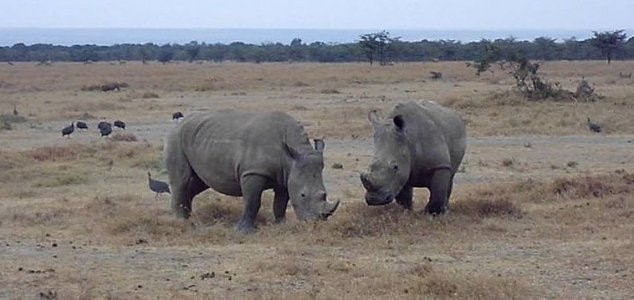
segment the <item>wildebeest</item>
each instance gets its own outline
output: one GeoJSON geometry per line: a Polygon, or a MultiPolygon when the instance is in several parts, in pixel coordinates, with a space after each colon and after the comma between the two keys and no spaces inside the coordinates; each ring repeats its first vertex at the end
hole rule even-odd
{"type": "Polygon", "coordinates": [[[264,190],[274,189],[273,211],[276,221],[284,221],[287,204],[290,200],[298,219],[325,219],[335,211],[339,202],[331,203],[326,200],[326,191],[322,180],[324,142],[316,139],[312,146],[302,126],[288,114],[281,112],[257,113],[246,113],[234,111],[219,111],[191,115],[171,131],[166,140],[164,154],[172,195],[172,210],[178,217],[189,218],[191,211],[193,197],[210,187],[223,194],[243,197],[245,206],[242,218],[236,226],[240,232],[249,232],[255,229],[254,222],[260,207],[261,194],[264,190]]]}
{"type": "Polygon", "coordinates": [[[412,209],[413,187],[427,187],[430,191],[430,198],[425,210],[432,214],[444,213],[448,207],[448,201],[452,189],[454,176],[463,158],[466,147],[466,132],[464,123],[457,113],[432,101],[425,101],[420,103],[409,102],[396,105],[385,118],[381,119],[376,111],[369,112],[368,117],[374,128],[374,158],[367,173],[362,173],[360,178],[366,190],[366,202],[370,205],[384,205],[394,200],[405,208],[412,209]]]}

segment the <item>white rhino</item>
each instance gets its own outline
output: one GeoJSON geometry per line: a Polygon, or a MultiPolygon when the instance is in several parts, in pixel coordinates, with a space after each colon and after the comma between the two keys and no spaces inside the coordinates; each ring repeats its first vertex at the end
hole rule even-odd
{"type": "Polygon", "coordinates": [[[189,218],[192,208],[192,198],[210,187],[218,192],[226,195],[243,197],[245,206],[242,218],[236,226],[239,231],[249,232],[254,230],[254,221],[260,207],[261,193],[267,189],[274,189],[274,198],[273,211],[276,221],[283,221],[289,199],[299,220],[316,219],[324,219],[334,213],[339,202],[331,203],[326,200],[326,192],[322,178],[324,141],[315,138],[313,148],[303,128],[295,119],[284,112],[248,113],[226,110],[216,112],[196,114],[187,117],[169,134],[164,151],[165,162],[172,192],[172,210],[178,218],[189,218]]]}
{"type": "Polygon", "coordinates": [[[427,187],[430,191],[430,199],[425,209],[428,213],[437,214],[446,212],[455,174],[465,154],[466,142],[465,124],[457,113],[432,101],[424,101],[420,103],[410,102],[397,104],[382,121],[376,111],[371,111],[368,117],[374,128],[374,158],[369,167],[369,172],[359,175],[366,192],[366,204],[371,205],[383,205],[389,203],[394,199],[407,210],[412,208],[412,188],[417,187],[427,187]]]}

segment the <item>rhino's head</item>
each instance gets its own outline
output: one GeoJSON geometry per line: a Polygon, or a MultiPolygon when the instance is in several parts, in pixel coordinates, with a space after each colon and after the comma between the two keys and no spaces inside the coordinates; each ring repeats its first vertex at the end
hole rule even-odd
{"type": "Polygon", "coordinates": [[[369,167],[369,172],[365,173],[361,173],[360,177],[363,185],[366,190],[366,203],[369,205],[382,205],[390,203],[407,182],[410,172],[410,151],[405,133],[405,122],[402,116],[398,115],[386,122],[381,121],[376,111],[370,111],[368,117],[374,128],[374,144],[375,148],[374,157],[369,167]]]}
{"type": "Polygon", "coordinates": [[[327,201],[327,194],[323,182],[322,173],[324,165],[323,158],[323,150],[325,145],[322,140],[315,139],[315,149],[302,148],[302,150],[286,145],[286,149],[292,160],[287,182],[287,187],[291,204],[293,207],[298,219],[303,220],[325,219],[334,213],[339,204],[339,200],[333,203],[327,201]]]}

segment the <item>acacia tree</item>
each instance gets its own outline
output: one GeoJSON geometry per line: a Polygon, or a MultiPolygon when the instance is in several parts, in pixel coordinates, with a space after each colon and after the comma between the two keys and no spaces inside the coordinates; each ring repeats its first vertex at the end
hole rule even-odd
{"type": "Polygon", "coordinates": [[[612,60],[616,51],[623,45],[625,40],[627,36],[624,32],[624,30],[618,30],[616,31],[611,31],[599,32],[593,31],[594,36],[591,39],[591,44],[595,47],[601,50],[602,55],[607,59],[607,63],[611,65],[611,60],[612,60]]]}
{"type": "Polygon", "coordinates": [[[399,40],[399,38],[394,38],[390,37],[390,33],[384,30],[380,32],[364,34],[359,36],[359,44],[361,48],[365,54],[371,65],[372,65],[376,56],[378,56],[379,61],[381,65],[387,65],[386,56],[389,45],[394,42],[399,40]]]}
{"type": "Polygon", "coordinates": [[[188,57],[188,62],[191,63],[199,56],[201,47],[199,45],[197,41],[191,41],[190,43],[186,45],[185,49],[188,57]]]}

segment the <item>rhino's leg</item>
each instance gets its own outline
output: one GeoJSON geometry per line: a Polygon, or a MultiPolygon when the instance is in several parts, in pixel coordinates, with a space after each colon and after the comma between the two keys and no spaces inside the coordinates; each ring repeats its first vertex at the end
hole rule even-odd
{"type": "Polygon", "coordinates": [[[411,186],[407,185],[402,188],[402,189],[399,193],[395,198],[397,203],[403,207],[404,208],[408,210],[412,208],[413,194],[413,189],[411,186]]]}
{"type": "Polygon", "coordinates": [[[275,222],[279,223],[284,221],[288,203],[289,199],[288,190],[285,188],[276,188],[274,191],[273,214],[274,212],[275,222]]]}
{"type": "Polygon", "coordinates": [[[448,210],[449,208],[449,202],[452,191],[453,185],[453,181],[455,174],[456,173],[452,174],[448,185],[447,198],[447,202],[446,204],[448,210]]]}
{"type": "Polygon", "coordinates": [[[447,209],[449,189],[449,185],[452,176],[450,170],[446,169],[438,169],[433,172],[431,178],[429,187],[430,193],[430,198],[428,203],[425,208],[426,212],[434,215],[439,214],[445,213],[447,209]]]}
{"type": "Polygon", "coordinates": [[[208,188],[208,187],[189,167],[189,170],[182,171],[181,176],[171,184],[172,188],[172,210],[177,217],[186,219],[190,217],[192,209],[192,201],[195,196],[208,188]]]}
{"type": "Polygon", "coordinates": [[[172,200],[171,205],[172,211],[176,217],[186,219],[190,217],[192,206],[192,200],[194,196],[208,188],[192,169],[188,161],[182,152],[179,145],[176,141],[174,136],[170,136],[167,145],[165,153],[165,160],[167,168],[171,191],[172,200]]]}
{"type": "Polygon", "coordinates": [[[249,233],[255,231],[255,220],[261,204],[261,195],[264,189],[267,179],[264,177],[257,175],[249,175],[243,177],[241,180],[241,187],[242,195],[244,200],[245,206],[242,218],[236,225],[237,230],[243,233],[249,233]]]}

